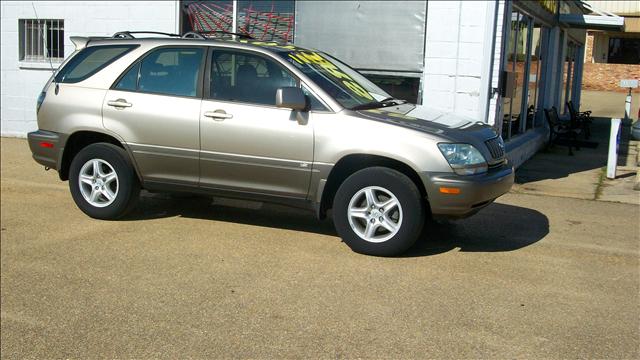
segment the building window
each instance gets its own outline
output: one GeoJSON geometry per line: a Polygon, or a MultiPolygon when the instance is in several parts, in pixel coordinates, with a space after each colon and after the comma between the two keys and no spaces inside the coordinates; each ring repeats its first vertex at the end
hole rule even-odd
{"type": "Polygon", "coordinates": [[[636,38],[609,38],[608,63],[629,64],[640,64],[640,39],[636,38]]]}
{"type": "Polygon", "coordinates": [[[528,55],[530,50],[529,41],[530,23],[531,19],[515,10],[511,15],[510,29],[506,51],[506,64],[505,69],[506,73],[505,94],[503,98],[503,112],[502,135],[506,140],[520,133],[522,128],[521,123],[523,119],[522,112],[524,98],[525,88],[529,80],[525,78],[528,55]]]}
{"type": "Polygon", "coordinates": [[[511,20],[508,29],[508,36],[505,36],[505,56],[504,71],[502,83],[502,137],[507,140],[530,129],[541,125],[535,120],[538,116],[538,104],[540,96],[542,65],[543,61],[541,48],[543,41],[544,28],[532,18],[518,11],[511,12],[511,20]]]}
{"type": "Polygon", "coordinates": [[[385,75],[380,75],[366,74],[365,72],[364,76],[378,86],[394,97],[394,98],[406,100],[411,103],[417,104],[418,99],[420,82],[420,78],[405,77],[385,75]]]}
{"type": "Polygon", "coordinates": [[[19,60],[27,62],[45,62],[52,61],[61,62],[64,57],[64,20],[56,19],[44,19],[40,20],[32,19],[19,19],[19,60]]]}
{"type": "Polygon", "coordinates": [[[229,0],[217,0],[213,1],[183,1],[182,11],[183,21],[183,32],[193,31],[204,32],[232,32],[234,5],[236,9],[236,32],[250,35],[257,40],[266,41],[293,42],[294,30],[294,13],[295,5],[293,0],[250,1],[242,0],[236,2],[229,0]]]}
{"type": "Polygon", "coordinates": [[[563,78],[560,103],[560,109],[564,109],[564,113],[568,112],[567,102],[571,100],[572,92],[572,85],[574,78],[575,61],[576,49],[576,44],[572,42],[568,42],[566,51],[565,60],[563,66],[563,78]]]}

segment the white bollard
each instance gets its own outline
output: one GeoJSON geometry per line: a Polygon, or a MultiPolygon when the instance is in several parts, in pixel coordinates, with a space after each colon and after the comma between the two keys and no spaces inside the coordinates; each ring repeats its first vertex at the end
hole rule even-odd
{"type": "Polygon", "coordinates": [[[626,98],[625,105],[625,120],[628,121],[631,119],[631,100],[632,102],[631,88],[629,88],[629,90],[628,94],[626,98]]]}
{"type": "Polygon", "coordinates": [[[628,95],[625,102],[625,116],[624,120],[627,121],[631,118],[631,99],[632,89],[639,87],[640,83],[639,79],[624,79],[620,81],[619,86],[623,88],[628,88],[628,95]]]}
{"type": "Polygon", "coordinates": [[[611,129],[610,136],[608,153],[607,170],[607,178],[611,179],[615,179],[616,176],[617,158],[619,142],[620,132],[621,119],[611,119],[611,129]]]}

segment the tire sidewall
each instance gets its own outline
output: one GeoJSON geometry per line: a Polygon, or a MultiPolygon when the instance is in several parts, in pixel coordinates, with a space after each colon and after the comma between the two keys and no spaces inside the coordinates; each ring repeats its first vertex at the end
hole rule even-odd
{"type": "Polygon", "coordinates": [[[339,188],[334,199],[333,208],[333,218],[336,229],[340,236],[351,249],[359,253],[380,256],[394,256],[402,253],[412,246],[420,235],[424,224],[425,217],[424,204],[417,186],[405,175],[395,170],[382,167],[372,167],[355,172],[344,181],[339,188]],[[348,208],[351,198],[360,190],[369,186],[377,186],[387,189],[396,196],[402,208],[403,217],[400,229],[393,237],[383,242],[375,243],[364,240],[353,231],[348,219],[348,208]]]}
{"type": "Polygon", "coordinates": [[[69,175],[69,185],[72,196],[77,206],[86,214],[93,218],[102,219],[106,220],[119,218],[124,215],[130,210],[138,195],[139,189],[138,181],[136,175],[125,151],[121,148],[111,144],[103,143],[99,143],[90,145],[82,149],[74,158],[70,166],[69,175]],[[88,161],[93,159],[100,159],[105,161],[112,166],[118,177],[118,192],[114,201],[106,207],[96,207],[90,204],[81,194],[79,180],[78,176],[82,166],[88,161]]]}

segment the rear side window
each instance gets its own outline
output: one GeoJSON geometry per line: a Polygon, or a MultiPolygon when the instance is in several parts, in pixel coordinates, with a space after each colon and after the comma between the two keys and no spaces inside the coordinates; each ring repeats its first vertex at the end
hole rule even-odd
{"type": "Polygon", "coordinates": [[[82,81],[90,77],[137,46],[135,45],[109,45],[105,46],[99,46],[89,47],[82,50],[75,56],[68,63],[56,76],[56,81],[60,83],[74,83],[82,81]]]}
{"type": "Polygon", "coordinates": [[[196,96],[200,77],[204,51],[200,48],[162,48],[152,52],[128,70],[115,85],[113,89],[181,96],[196,96]]]}

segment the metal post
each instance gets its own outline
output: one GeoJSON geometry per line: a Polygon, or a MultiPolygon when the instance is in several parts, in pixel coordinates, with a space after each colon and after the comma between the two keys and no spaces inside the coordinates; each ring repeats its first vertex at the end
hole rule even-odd
{"type": "Polygon", "coordinates": [[[29,49],[30,61],[34,61],[35,57],[33,56],[34,54],[34,48],[35,36],[34,38],[35,30],[34,31],[35,24],[35,20],[30,20],[30,29],[31,35],[30,33],[31,43],[29,49]]]}
{"type": "Polygon", "coordinates": [[[41,40],[42,42],[41,27],[41,23],[39,19],[37,22],[37,34],[36,32],[37,40],[37,52],[38,50],[37,57],[37,61],[42,61],[40,54],[41,54],[42,48],[41,44],[42,46],[41,40]]]}
{"type": "Polygon", "coordinates": [[[232,20],[232,32],[237,33],[237,21],[238,5],[238,1],[236,0],[233,1],[232,20]]]}
{"type": "Polygon", "coordinates": [[[585,46],[584,45],[577,47],[577,53],[574,62],[574,75],[572,95],[572,100],[575,108],[578,112],[580,108],[581,94],[581,87],[582,83],[584,62],[585,46]]]}
{"type": "Polygon", "coordinates": [[[617,158],[618,147],[620,132],[621,119],[611,119],[611,129],[610,134],[608,154],[607,169],[607,178],[611,179],[615,179],[616,176],[617,158]]]}

